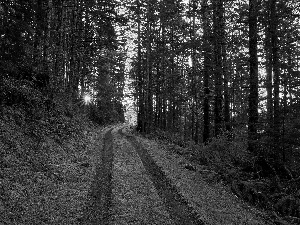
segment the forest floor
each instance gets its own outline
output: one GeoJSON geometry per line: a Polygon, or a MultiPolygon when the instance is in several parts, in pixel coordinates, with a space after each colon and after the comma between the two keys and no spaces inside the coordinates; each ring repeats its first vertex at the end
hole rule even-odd
{"type": "MultiPolygon", "coordinates": [[[[96,126],[80,117],[71,119],[68,123],[69,133],[56,135],[53,124],[53,131],[45,132],[50,128],[35,131],[29,124],[16,123],[9,116],[0,121],[0,217],[0,225],[28,224],[117,224],[202,224],[222,225],[231,224],[273,224],[265,212],[258,210],[244,202],[235,196],[227,185],[217,178],[216,173],[208,167],[190,161],[181,155],[176,153],[168,144],[149,139],[137,134],[131,130],[129,126],[122,124],[103,127],[96,126]],[[37,135],[27,134],[29,130],[37,135]]],[[[67,117],[62,124],[66,125],[67,117]]],[[[39,129],[44,125],[41,121],[39,129]]]]}

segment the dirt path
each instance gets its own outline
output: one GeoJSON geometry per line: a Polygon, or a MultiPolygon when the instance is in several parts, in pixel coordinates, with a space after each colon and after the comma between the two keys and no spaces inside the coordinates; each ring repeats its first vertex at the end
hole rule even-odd
{"type": "Polygon", "coordinates": [[[119,134],[118,129],[114,129],[114,155],[113,176],[112,180],[113,186],[113,197],[112,211],[113,217],[111,224],[119,225],[134,224],[154,224],[175,225],[169,214],[166,206],[158,194],[145,167],[136,150],[127,139],[125,136],[119,134]]]}
{"type": "Polygon", "coordinates": [[[94,182],[92,184],[90,194],[90,201],[87,207],[84,218],[82,224],[100,224],[102,225],[109,224],[110,213],[109,212],[111,207],[112,193],[112,174],[113,152],[113,138],[111,133],[112,129],[109,129],[105,134],[104,139],[104,143],[103,147],[101,151],[99,151],[99,155],[97,161],[96,174],[94,178],[94,182]]]}
{"type": "Polygon", "coordinates": [[[94,181],[91,187],[89,202],[81,224],[136,225],[142,224],[185,225],[206,225],[249,224],[253,225],[266,224],[265,222],[257,217],[254,211],[243,208],[235,198],[219,187],[210,185],[204,182],[196,171],[188,171],[181,168],[180,164],[183,160],[178,156],[171,155],[149,140],[134,136],[128,132],[128,127],[121,125],[105,130],[103,138],[104,141],[103,148],[98,151],[95,161],[97,162],[96,173],[94,181]]]}
{"type": "MultiPolygon", "coordinates": [[[[159,195],[163,200],[167,207],[169,213],[175,224],[182,225],[182,224],[189,225],[202,225],[205,223],[197,218],[196,214],[191,207],[189,207],[187,203],[184,199],[178,192],[175,187],[171,183],[171,181],[167,178],[163,172],[157,165],[153,159],[149,154],[146,149],[142,147],[140,143],[134,138],[136,137],[126,135],[126,136],[134,147],[142,161],[144,166],[146,169],[159,195]]],[[[119,133],[125,135],[120,128],[119,133]]]]}

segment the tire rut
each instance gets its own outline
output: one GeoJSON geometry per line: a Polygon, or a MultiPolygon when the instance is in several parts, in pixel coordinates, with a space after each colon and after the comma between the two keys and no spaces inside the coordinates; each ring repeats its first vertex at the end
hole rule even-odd
{"type": "Polygon", "coordinates": [[[124,134],[120,128],[119,130],[119,134],[124,135],[130,142],[137,152],[145,168],[150,176],[149,176],[155,187],[159,195],[165,203],[167,207],[166,207],[172,219],[176,225],[205,225],[205,223],[198,218],[196,213],[193,210],[187,203],[185,199],[181,196],[177,190],[172,184],[171,182],[160,168],[155,162],[146,149],[142,147],[140,143],[136,140],[134,136],[124,134]]]}
{"type": "Polygon", "coordinates": [[[96,173],[93,182],[91,186],[91,190],[89,194],[90,196],[90,201],[87,206],[85,213],[80,224],[85,225],[94,225],[99,224],[104,225],[108,225],[111,219],[110,211],[112,200],[112,176],[113,154],[113,138],[111,133],[112,129],[110,129],[105,133],[104,140],[104,144],[101,150],[101,155],[100,159],[97,164],[96,169],[96,173]]]}

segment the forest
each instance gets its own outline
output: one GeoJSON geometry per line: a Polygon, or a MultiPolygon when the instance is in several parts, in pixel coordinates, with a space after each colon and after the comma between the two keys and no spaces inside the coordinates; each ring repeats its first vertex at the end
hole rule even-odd
{"type": "MultiPolygon", "coordinates": [[[[132,123],[136,131],[150,138],[163,139],[182,148],[189,148],[187,155],[197,162],[211,165],[232,188],[236,195],[257,206],[276,211],[282,216],[288,217],[288,221],[300,221],[299,187],[300,183],[300,89],[300,4],[298,0],[200,0],[110,0],[2,0],[0,4],[0,149],[0,169],[4,168],[5,157],[11,150],[23,154],[14,141],[13,127],[20,129],[31,138],[33,147],[38,150],[43,140],[50,136],[60,144],[82,129],[82,118],[102,126],[126,121],[132,123]]],[[[29,163],[35,156],[26,159],[29,163]]]]}

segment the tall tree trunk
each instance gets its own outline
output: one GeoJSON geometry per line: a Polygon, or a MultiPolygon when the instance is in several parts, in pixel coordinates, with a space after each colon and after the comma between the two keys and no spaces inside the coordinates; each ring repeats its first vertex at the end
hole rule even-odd
{"type": "Polygon", "coordinates": [[[228,85],[229,77],[228,72],[227,57],[227,53],[226,49],[227,49],[226,37],[225,24],[225,20],[224,15],[225,17],[225,12],[223,4],[222,3],[220,10],[221,11],[220,14],[222,16],[220,19],[220,25],[221,39],[220,37],[222,48],[222,66],[223,70],[224,86],[224,117],[225,129],[228,131],[232,130],[231,129],[230,116],[230,105],[229,90],[228,85]]]}
{"type": "Polygon", "coordinates": [[[264,44],[266,55],[266,81],[267,101],[267,133],[270,135],[273,131],[273,96],[272,85],[273,87],[272,78],[273,80],[272,71],[272,56],[271,33],[271,25],[273,22],[270,17],[270,0],[266,2],[266,17],[265,21],[267,21],[266,25],[265,26],[265,46],[264,44]]]}
{"type": "Polygon", "coordinates": [[[161,60],[161,74],[160,97],[161,95],[160,102],[161,107],[160,111],[160,115],[159,126],[162,129],[166,129],[166,107],[167,89],[166,91],[167,81],[166,76],[167,72],[166,65],[166,37],[165,39],[166,33],[166,17],[165,13],[166,7],[163,1],[161,4],[160,18],[161,24],[161,55],[162,53],[161,60]]]}
{"type": "Polygon", "coordinates": [[[280,116],[280,107],[279,96],[280,74],[280,70],[278,48],[279,48],[278,43],[278,36],[277,32],[278,23],[278,19],[276,7],[276,0],[270,0],[270,21],[272,21],[270,29],[271,36],[272,54],[272,60],[274,79],[274,143],[278,154],[275,154],[279,157],[281,157],[280,138],[280,129],[281,125],[280,116]]]}
{"type": "Polygon", "coordinates": [[[140,132],[144,132],[144,107],[143,88],[143,79],[141,71],[141,29],[140,8],[140,4],[139,0],[136,1],[137,7],[137,17],[138,33],[137,37],[138,41],[137,63],[137,75],[136,73],[137,79],[135,80],[139,81],[137,83],[138,101],[138,105],[137,124],[137,130],[140,132]]]}
{"type": "Polygon", "coordinates": [[[146,57],[147,63],[146,61],[147,75],[147,96],[146,103],[147,101],[146,119],[147,123],[146,132],[149,133],[151,132],[152,128],[152,82],[152,75],[151,48],[151,13],[150,0],[148,0],[147,7],[147,42],[146,57]]]}
{"type": "Polygon", "coordinates": [[[190,33],[191,42],[192,42],[191,56],[192,68],[191,67],[192,73],[192,95],[194,99],[193,104],[194,123],[192,125],[194,129],[193,138],[196,144],[199,142],[199,124],[198,107],[197,88],[198,81],[196,71],[196,15],[197,5],[195,0],[192,0],[192,8],[193,13],[192,24],[192,29],[190,33]]]}
{"type": "Polygon", "coordinates": [[[223,4],[223,0],[216,0],[214,1],[213,2],[213,16],[214,38],[214,68],[215,66],[214,73],[215,92],[214,111],[215,132],[215,136],[218,136],[221,132],[223,125],[222,126],[223,121],[222,114],[222,75],[223,71],[222,64],[222,46],[221,44],[223,40],[222,39],[222,32],[221,27],[220,25],[223,18],[222,11],[223,4]]]}
{"type": "Polygon", "coordinates": [[[210,61],[211,61],[209,57],[210,51],[210,42],[209,40],[210,30],[208,18],[209,18],[208,13],[208,5],[207,0],[204,0],[201,7],[203,28],[203,44],[204,64],[204,69],[203,73],[204,77],[203,76],[204,81],[203,83],[204,87],[204,91],[203,112],[203,143],[207,143],[209,139],[209,124],[210,126],[209,113],[210,108],[209,101],[209,96],[210,92],[209,85],[209,79],[210,61]]]}
{"type": "Polygon", "coordinates": [[[256,149],[257,135],[258,113],[258,67],[257,44],[258,40],[257,36],[258,30],[257,26],[258,6],[257,0],[249,0],[249,56],[250,56],[249,60],[250,64],[250,77],[249,81],[250,85],[249,96],[249,112],[248,117],[249,115],[248,128],[248,147],[250,151],[254,152],[256,149]]]}

